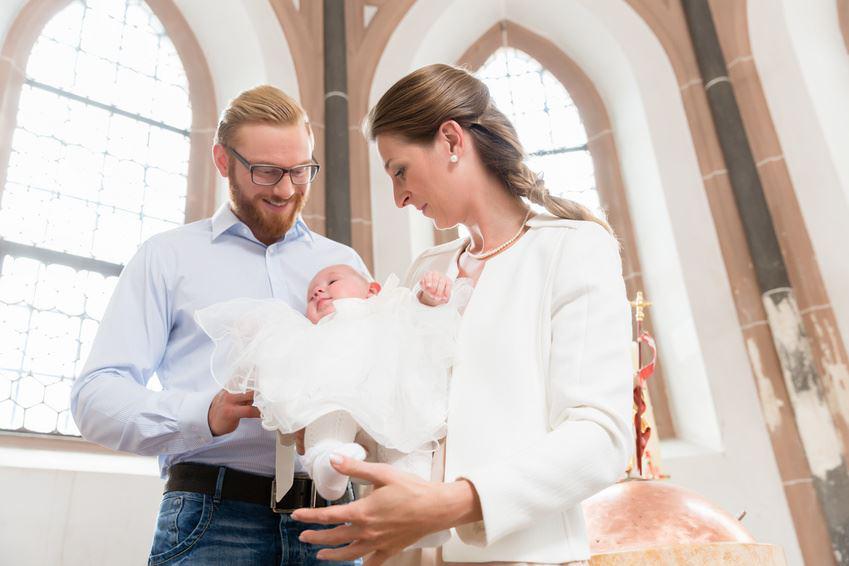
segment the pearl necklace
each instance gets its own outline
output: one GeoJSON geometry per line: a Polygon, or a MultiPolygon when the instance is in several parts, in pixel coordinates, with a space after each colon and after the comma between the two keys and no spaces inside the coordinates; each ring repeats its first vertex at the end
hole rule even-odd
{"type": "Polygon", "coordinates": [[[485,260],[499,253],[508,247],[518,239],[522,235],[528,220],[532,214],[532,210],[529,209],[522,222],[517,232],[509,239],[497,247],[487,252],[477,253],[472,253],[470,250],[472,243],[471,237],[466,247],[465,252],[472,258],[479,260],[485,260]]]}

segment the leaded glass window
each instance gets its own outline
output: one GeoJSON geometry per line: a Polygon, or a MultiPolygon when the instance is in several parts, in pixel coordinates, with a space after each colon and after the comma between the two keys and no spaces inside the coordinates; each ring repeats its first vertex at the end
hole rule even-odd
{"type": "Polygon", "coordinates": [[[28,59],[5,182],[0,193],[0,429],[71,435],[79,434],[68,411],[70,385],[83,363],[122,266],[146,238],[184,223],[185,216],[191,112],[186,75],[177,52],[158,19],[142,0],[73,0],[45,26],[28,59]]]}
{"type": "Polygon", "coordinates": [[[592,159],[587,144],[587,135],[578,111],[567,91],[554,75],[533,58],[518,49],[503,46],[492,54],[476,74],[488,87],[497,107],[511,120],[528,155],[527,164],[533,170],[543,174],[547,187],[552,194],[574,200],[588,207],[598,216],[605,217],[597,193],[592,159]]]}

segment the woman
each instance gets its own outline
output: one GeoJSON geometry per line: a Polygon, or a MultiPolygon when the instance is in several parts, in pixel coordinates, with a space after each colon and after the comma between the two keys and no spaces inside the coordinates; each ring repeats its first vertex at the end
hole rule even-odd
{"type": "Polygon", "coordinates": [[[335,466],[343,473],[375,483],[373,494],[346,506],[296,511],[295,519],[320,523],[348,523],[331,530],[305,532],[302,541],[346,546],[321,551],[319,558],[342,560],[373,553],[367,564],[379,564],[426,534],[455,526],[457,535],[441,548],[444,562],[577,563],[588,559],[589,551],[580,502],[620,478],[630,454],[631,376],[629,315],[617,243],[606,224],[577,203],[551,196],[541,180],[523,162],[524,153],[512,124],[493,104],[486,86],[466,71],[446,65],[432,65],[413,72],[391,87],[369,114],[369,130],[392,180],[397,207],[413,205],[442,230],[462,223],[472,236],[426,250],[412,265],[406,282],[415,281],[430,269],[473,280],[475,289],[463,315],[457,362],[452,375],[443,483],[428,483],[383,466],[339,458],[335,466]],[[547,214],[534,215],[525,200],[545,207],[547,214]]]}

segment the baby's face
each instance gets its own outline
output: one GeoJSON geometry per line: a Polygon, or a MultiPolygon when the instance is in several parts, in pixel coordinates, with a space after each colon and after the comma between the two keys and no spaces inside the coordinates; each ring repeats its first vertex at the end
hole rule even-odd
{"type": "Polygon", "coordinates": [[[321,270],[310,283],[308,288],[306,317],[315,324],[322,318],[334,311],[333,300],[343,298],[366,298],[372,294],[370,284],[363,276],[347,265],[334,265],[321,270]]]}

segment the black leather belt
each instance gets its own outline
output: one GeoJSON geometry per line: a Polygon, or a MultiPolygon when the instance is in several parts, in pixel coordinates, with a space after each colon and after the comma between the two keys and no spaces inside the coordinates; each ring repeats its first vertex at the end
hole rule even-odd
{"type": "MultiPolygon", "coordinates": [[[[273,478],[224,467],[225,471],[221,487],[220,499],[229,499],[269,506],[275,513],[290,513],[299,508],[310,507],[323,507],[333,504],[347,503],[353,499],[349,489],[347,494],[335,502],[329,502],[316,493],[312,480],[304,477],[295,477],[292,487],[278,503],[273,500],[274,484],[273,478]]],[[[180,463],[170,466],[164,492],[185,491],[215,496],[220,466],[191,463],[180,463]]]]}

